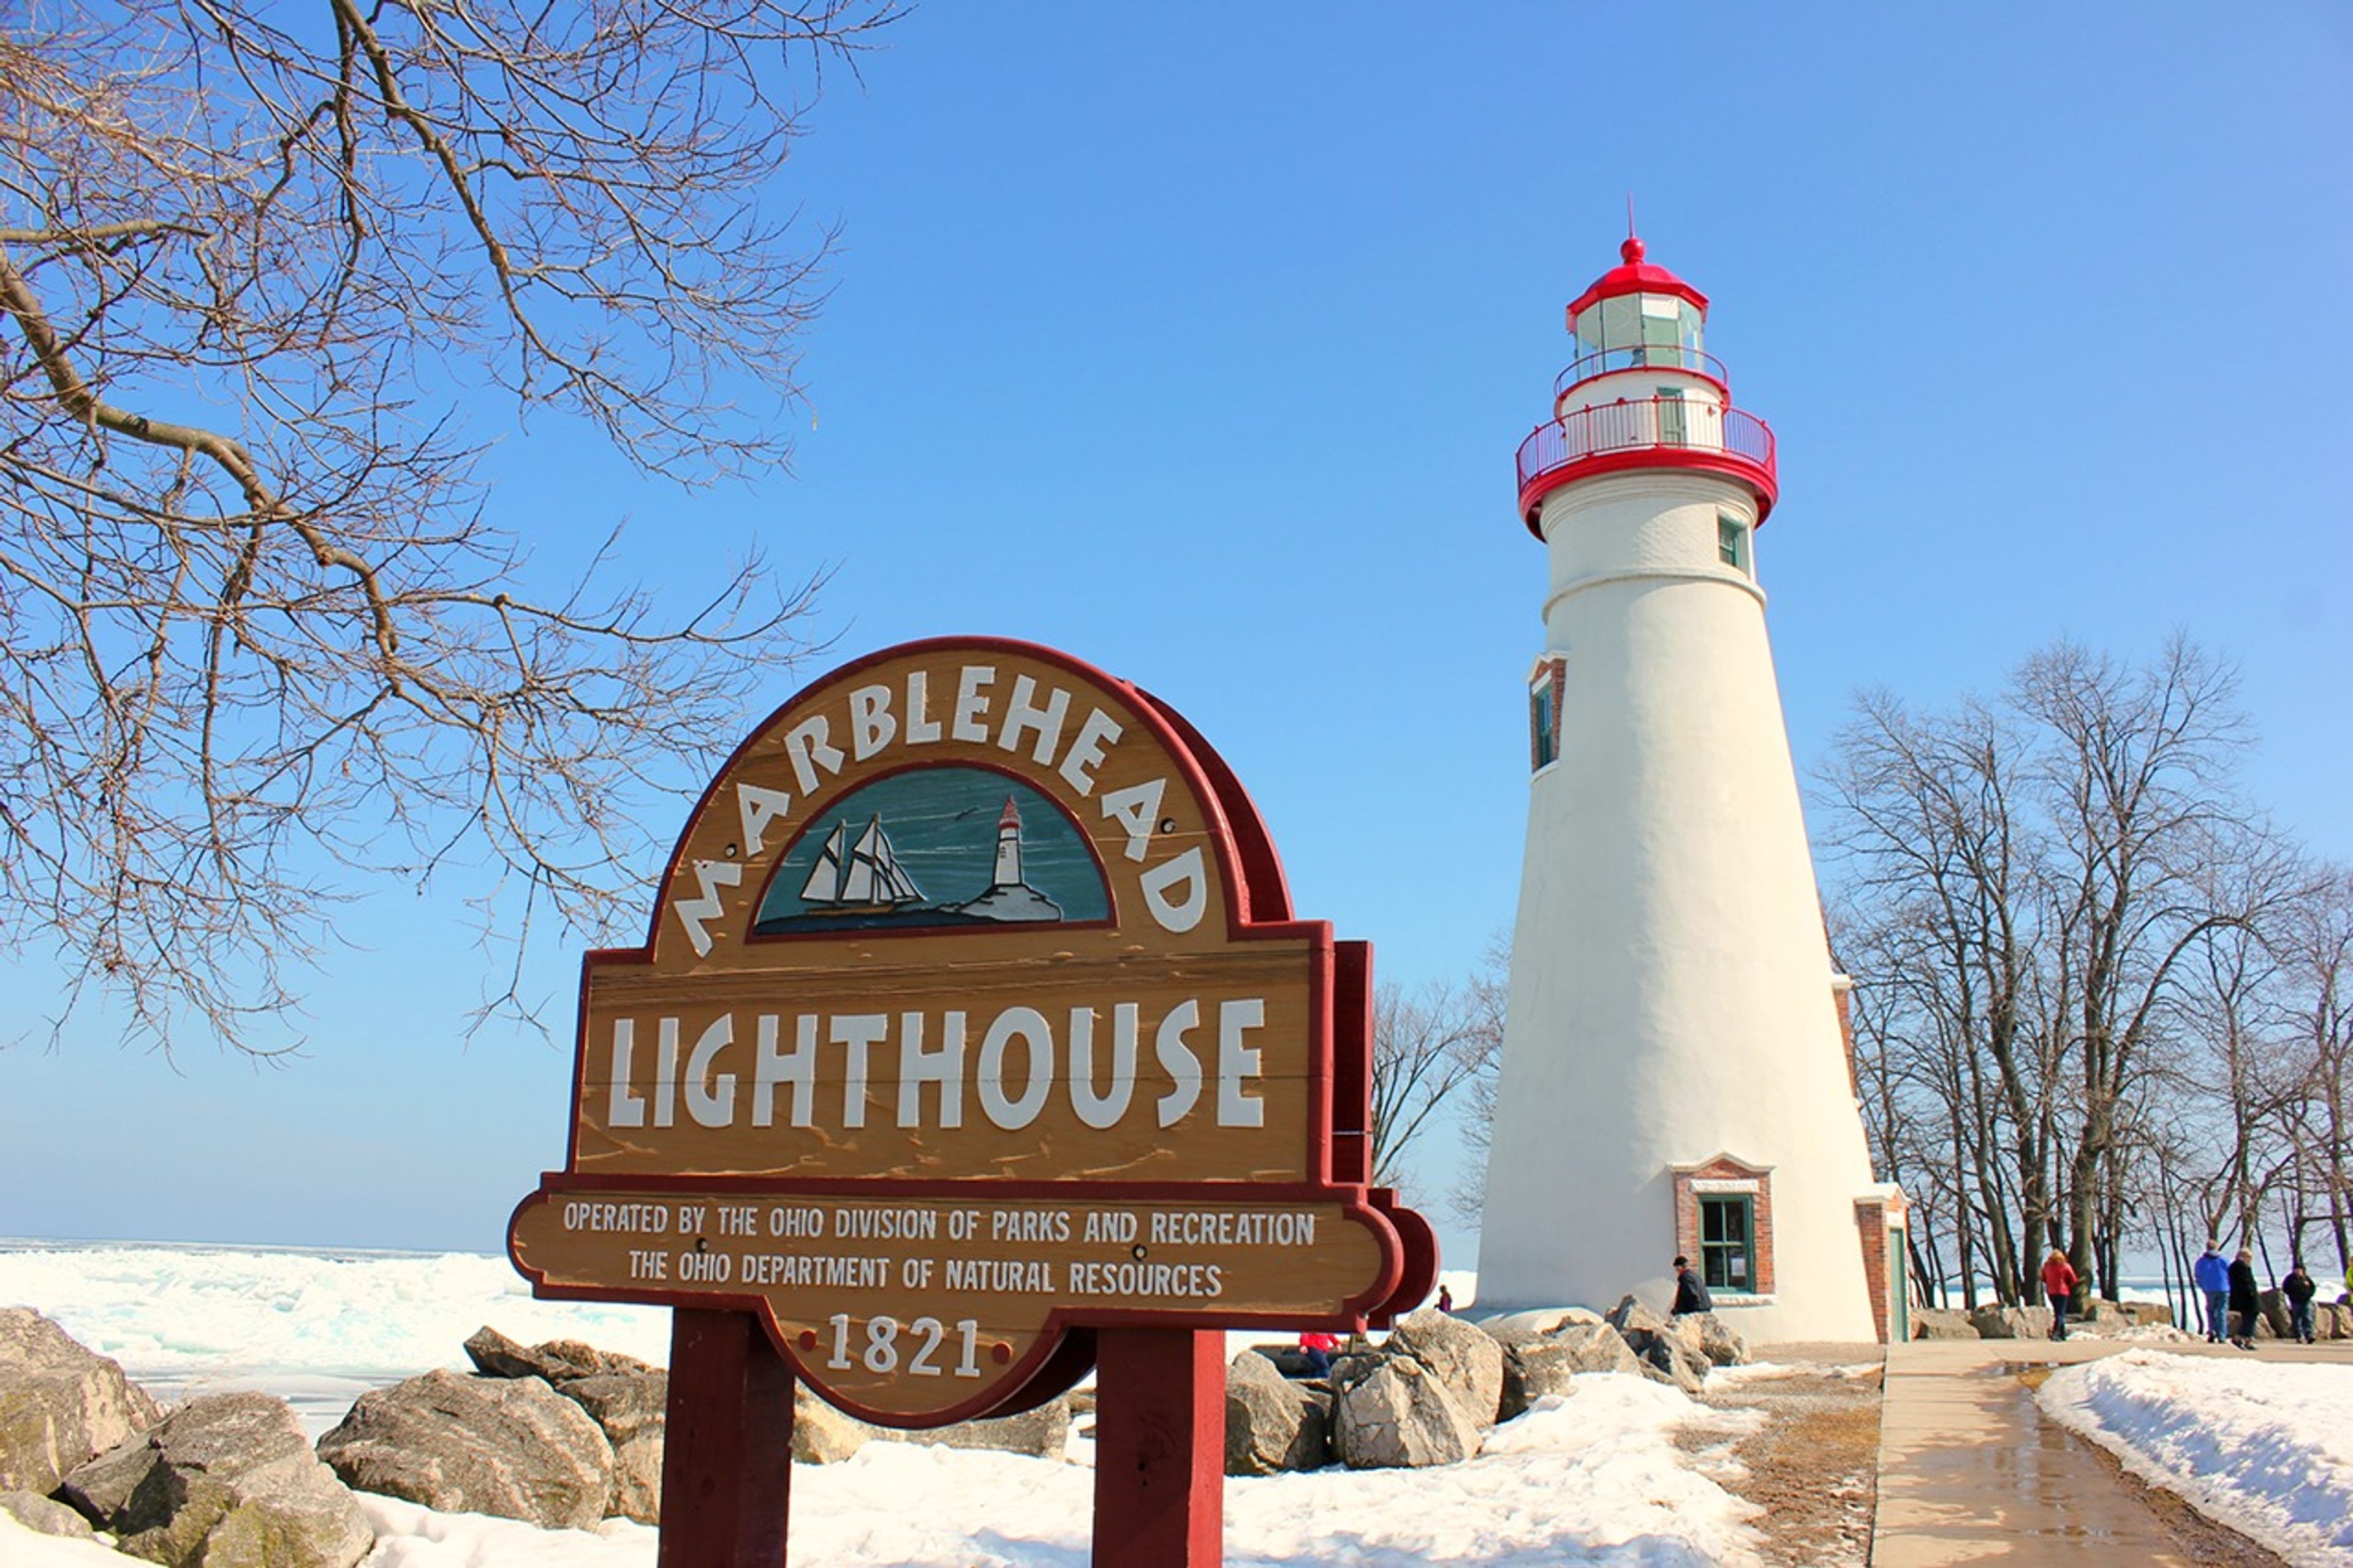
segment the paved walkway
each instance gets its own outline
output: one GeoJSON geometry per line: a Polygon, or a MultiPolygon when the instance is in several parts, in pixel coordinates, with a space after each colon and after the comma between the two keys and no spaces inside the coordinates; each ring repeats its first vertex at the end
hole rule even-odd
{"type": "MultiPolygon", "coordinates": [[[[2158,1568],[2190,1563],[2146,1504],[2118,1481],[2087,1442],[2042,1418],[2023,1374],[2039,1366],[2070,1364],[2138,1347],[2249,1360],[2248,1352],[2201,1343],[2152,1345],[2077,1337],[2063,1343],[2044,1341],[1921,1341],[1892,1349],[1886,1364],[1872,1563],[1874,1568],[1915,1568],[2000,1561],[2021,1563],[2148,1564],[2158,1568]]],[[[2353,1362],[2353,1345],[2294,1346],[2265,1342],[2260,1359],[2353,1362]]]]}

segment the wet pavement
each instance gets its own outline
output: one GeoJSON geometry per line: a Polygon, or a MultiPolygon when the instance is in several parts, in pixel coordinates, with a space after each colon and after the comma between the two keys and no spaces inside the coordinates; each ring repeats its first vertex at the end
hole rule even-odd
{"type": "MultiPolygon", "coordinates": [[[[2042,1417],[2027,1377],[2035,1371],[2135,1349],[2255,1359],[2230,1346],[2106,1341],[2080,1337],[2066,1342],[2024,1341],[1917,1342],[1893,1349],[1885,1365],[1873,1568],[1914,1568],[1977,1563],[2190,1564],[2202,1559],[2182,1554],[2171,1533],[2085,1441],[2042,1417]]],[[[2330,1343],[2310,1348],[2268,1342],[2254,1355],[2265,1360],[2353,1360],[2353,1346],[2330,1343]]]]}

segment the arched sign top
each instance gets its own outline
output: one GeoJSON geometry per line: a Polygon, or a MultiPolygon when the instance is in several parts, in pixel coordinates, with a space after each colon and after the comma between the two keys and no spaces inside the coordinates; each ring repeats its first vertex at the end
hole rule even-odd
{"type": "MultiPolygon", "coordinates": [[[[656,968],[680,973],[804,963],[768,948],[771,942],[870,945],[901,935],[955,931],[988,943],[1113,951],[1128,942],[1213,948],[1290,920],[1289,892],[1261,821],[1227,768],[1175,714],[1139,689],[1054,650],[1003,639],[954,638],[909,644],[860,659],[815,682],[768,716],[726,762],[697,805],[667,866],[649,938],[656,968]],[[1056,887],[1088,883],[1080,851],[1092,859],[1092,883],[1077,900],[1056,897],[1056,887]]],[[[807,963],[831,963],[839,955],[810,950],[807,963]]]]}
{"type": "Polygon", "coordinates": [[[908,644],[855,662],[813,684],[766,719],[725,763],[696,806],[662,876],[647,946],[586,957],[568,1162],[514,1213],[509,1250],[541,1294],[752,1310],[800,1376],[853,1415],[918,1426],[1021,1406],[1084,1372],[1091,1331],[1129,1326],[1356,1327],[1420,1298],[1436,1270],[1429,1227],[1369,1183],[1369,951],[1293,917],[1271,839],[1232,773],[1180,716],[1145,693],[1064,655],[1014,642],[964,637],[908,644]]]}

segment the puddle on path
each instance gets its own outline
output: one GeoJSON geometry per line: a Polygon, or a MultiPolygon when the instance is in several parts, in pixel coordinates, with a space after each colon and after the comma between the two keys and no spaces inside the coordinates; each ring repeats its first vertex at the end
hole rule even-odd
{"type": "Polygon", "coordinates": [[[1921,1501],[1965,1508],[1999,1521],[2003,1532],[2016,1537],[2085,1546],[2145,1540],[2153,1527],[2144,1505],[2124,1493],[2079,1437],[2042,1416],[2034,1392],[2052,1368],[1998,1363],[1970,1374],[1971,1392],[1983,1415],[1968,1436],[1923,1447],[1908,1463],[1921,1501]]]}

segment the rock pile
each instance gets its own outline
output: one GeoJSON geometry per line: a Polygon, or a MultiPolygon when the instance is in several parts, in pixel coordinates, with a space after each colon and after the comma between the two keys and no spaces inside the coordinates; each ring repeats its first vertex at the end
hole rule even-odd
{"type": "Polygon", "coordinates": [[[1748,1354],[1738,1335],[1712,1315],[1662,1320],[1629,1296],[1609,1318],[1575,1308],[1514,1314],[1478,1323],[1430,1309],[1400,1320],[1383,1345],[1355,1340],[1335,1360],[1329,1379],[1309,1379],[1285,1346],[1245,1351],[1228,1370],[1226,1469],[1229,1475],[1261,1475],[1339,1463],[1358,1468],[1424,1467],[1459,1462],[1477,1455],[1490,1428],[1524,1413],[1541,1397],[1571,1393],[1577,1374],[1596,1372],[1637,1373],[1696,1393],[1712,1366],[1744,1363],[1748,1354]]]}
{"type": "Polygon", "coordinates": [[[316,1457],[291,1408],[281,1398],[242,1393],[195,1397],[172,1408],[154,1426],[72,1470],[63,1480],[58,1495],[85,1518],[115,1536],[120,1552],[156,1563],[219,1568],[238,1564],[326,1564],[347,1568],[369,1553],[375,1537],[351,1493],[316,1457]]]}
{"type": "MultiPolygon", "coordinates": [[[[375,1544],[354,1490],[394,1496],[436,1510],[491,1514],[554,1528],[592,1528],[609,1516],[659,1522],[668,1373],[638,1360],[565,1340],[526,1347],[485,1326],[464,1343],[474,1374],[442,1369],[363,1395],[313,1448],[286,1402],[256,1393],[197,1397],[164,1411],[111,1360],[90,1352],[37,1312],[0,1310],[0,1512],[40,1533],[91,1539],[102,1531],[123,1553],[182,1568],[353,1568],[375,1544]]],[[[1059,1398],[1018,1415],[919,1432],[885,1431],[842,1415],[802,1386],[796,1390],[795,1459],[836,1463],[877,1438],[1063,1458],[1071,1428],[1072,1404],[1059,1398]]]]}
{"type": "Polygon", "coordinates": [[[351,1568],[369,1552],[375,1538],[351,1493],[316,1457],[290,1405],[258,1393],[190,1398],[167,1412],[125,1377],[119,1364],[81,1346],[48,1320],[24,1309],[0,1310],[0,1511],[41,1534],[88,1539],[103,1530],[124,1554],[179,1568],[236,1568],[265,1564],[296,1568],[351,1568]]]}
{"type": "MultiPolygon", "coordinates": [[[[2049,1338],[2053,1321],[2049,1306],[2007,1307],[1987,1302],[1966,1310],[1942,1310],[1914,1307],[1910,1313],[1911,1337],[1915,1340],[2000,1340],[2049,1338]]],[[[2069,1314],[2069,1333],[2097,1337],[2130,1334],[2142,1337],[2172,1325],[2172,1313],[2163,1303],[2093,1300],[2080,1304],[2069,1314]]],[[[2329,1337],[2324,1324],[2321,1337],[2329,1337]]]]}
{"type": "Polygon", "coordinates": [[[53,1492],[68,1472],[158,1422],[161,1414],[153,1399],[126,1378],[119,1363],[84,1349],[51,1321],[26,1309],[0,1309],[0,1492],[53,1492]]]}
{"type": "MultiPolygon", "coordinates": [[[[658,1523],[669,1378],[659,1368],[572,1341],[523,1346],[486,1326],[464,1343],[473,1373],[440,1369],[363,1395],[314,1447],[286,1402],[262,1394],[209,1394],[163,1410],[111,1361],[90,1352],[37,1312],[0,1310],[0,1512],[41,1533],[107,1540],[131,1556],[181,1568],[353,1568],[375,1545],[355,1490],[394,1496],[441,1511],[486,1513],[554,1528],[592,1528],[609,1516],[658,1523]]],[[[1414,1468],[1459,1462],[1478,1454],[1488,1430],[1591,1371],[1633,1372],[1696,1391],[1710,1368],[1746,1359],[1738,1337],[1712,1319],[1662,1320],[1630,1298],[1606,1319],[1580,1309],[1524,1314],[1482,1325],[1430,1309],[1401,1320],[1381,1345],[1358,1336],[1318,1380],[1283,1346],[1240,1356],[1228,1371],[1226,1471],[1245,1476],[1323,1468],[1414,1468]]],[[[871,1427],[836,1412],[804,1387],[796,1390],[795,1459],[837,1463],[875,1439],[998,1449],[1059,1459],[1092,1396],[1085,1390],[1015,1415],[913,1433],[871,1427]]]]}

